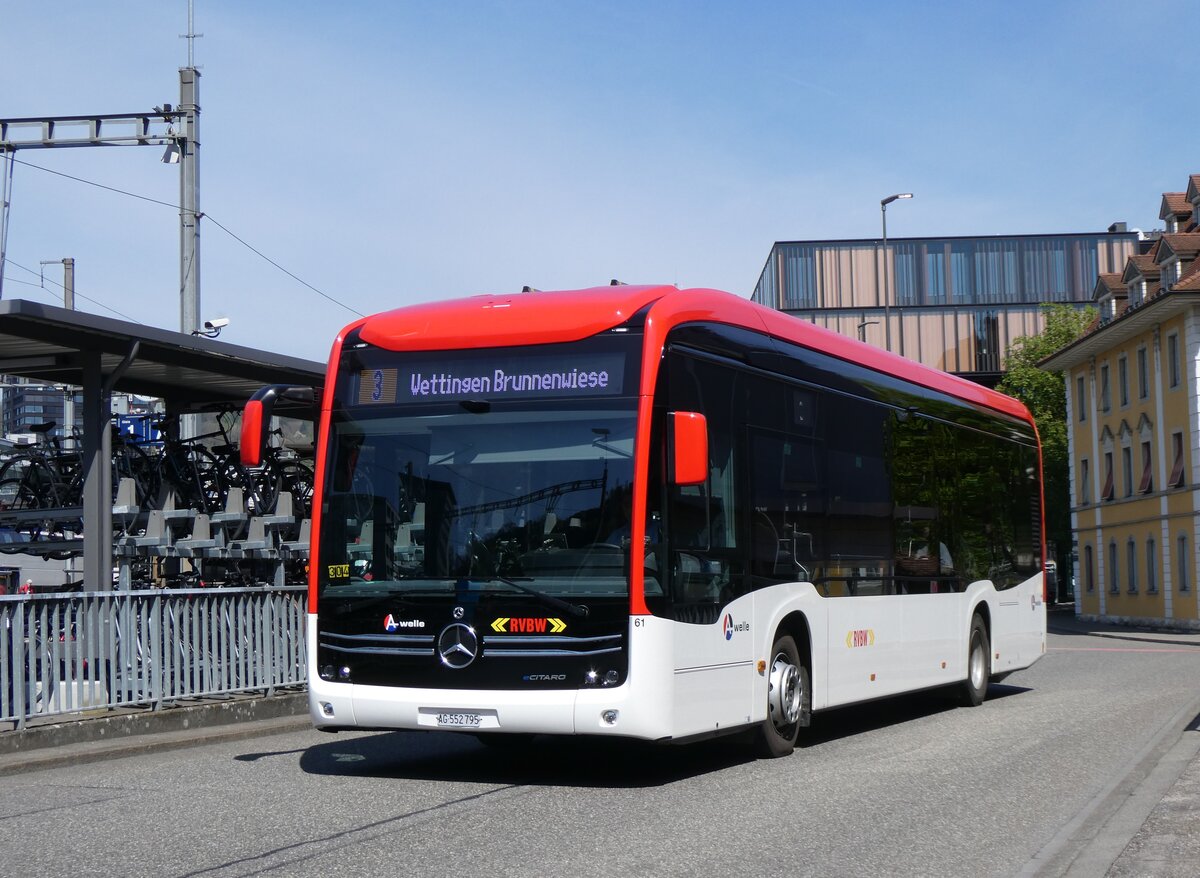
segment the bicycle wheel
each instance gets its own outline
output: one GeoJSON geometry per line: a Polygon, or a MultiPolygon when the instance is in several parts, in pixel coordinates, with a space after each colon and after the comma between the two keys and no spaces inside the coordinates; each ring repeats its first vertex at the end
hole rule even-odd
{"type": "Polygon", "coordinates": [[[224,508],[227,491],[227,484],[222,467],[216,456],[203,447],[194,447],[189,453],[190,462],[195,474],[194,481],[201,504],[198,508],[207,513],[216,513],[224,508]]]}
{"type": "Polygon", "coordinates": [[[312,469],[302,461],[297,459],[279,461],[275,465],[280,477],[281,490],[286,490],[291,493],[293,501],[293,509],[296,516],[302,518],[308,517],[311,513],[311,504],[313,489],[314,477],[312,469]]]}

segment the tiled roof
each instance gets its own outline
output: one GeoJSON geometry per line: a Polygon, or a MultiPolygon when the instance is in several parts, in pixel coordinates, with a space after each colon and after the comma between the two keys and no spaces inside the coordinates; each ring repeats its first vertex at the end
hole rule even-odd
{"type": "Polygon", "coordinates": [[[1127,288],[1122,279],[1122,275],[1117,273],[1100,273],[1097,278],[1097,283],[1093,295],[1093,300],[1097,300],[1105,295],[1122,296],[1127,295],[1127,288]]]}
{"type": "Polygon", "coordinates": [[[1169,215],[1179,218],[1191,215],[1192,207],[1184,192],[1163,193],[1160,219],[1167,219],[1169,215]]]}
{"type": "Polygon", "coordinates": [[[1193,259],[1200,251],[1200,233],[1194,232],[1190,233],[1166,234],[1162,236],[1158,260],[1160,264],[1164,261],[1164,257],[1177,256],[1183,259],[1193,259]]]}
{"type": "Polygon", "coordinates": [[[1193,261],[1188,271],[1172,288],[1175,291],[1200,291],[1200,259],[1193,261]]]}
{"type": "Polygon", "coordinates": [[[1127,258],[1125,269],[1121,276],[1123,283],[1128,284],[1140,276],[1150,282],[1157,280],[1160,275],[1161,271],[1154,254],[1157,250],[1157,242],[1155,250],[1148,254],[1131,256],[1127,258]]]}
{"type": "Polygon", "coordinates": [[[1200,174],[1194,174],[1189,176],[1189,184],[1187,188],[1186,197],[1190,202],[1200,197],[1200,174]]]}

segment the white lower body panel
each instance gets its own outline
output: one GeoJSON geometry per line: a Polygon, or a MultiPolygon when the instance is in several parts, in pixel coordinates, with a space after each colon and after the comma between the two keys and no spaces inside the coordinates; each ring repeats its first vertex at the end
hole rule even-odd
{"type": "Polygon", "coordinates": [[[630,620],[630,659],[628,680],[620,686],[546,691],[431,689],[360,685],[321,680],[316,667],[316,616],[308,616],[310,717],[317,728],[350,728],[473,731],[489,733],[598,734],[656,740],[672,736],[670,652],[672,622],[651,617],[636,617],[630,620]],[[480,724],[442,723],[438,719],[461,716],[478,717],[480,724]],[[611,711],[616,711],[616,719],[611,721],[611,711]]]}

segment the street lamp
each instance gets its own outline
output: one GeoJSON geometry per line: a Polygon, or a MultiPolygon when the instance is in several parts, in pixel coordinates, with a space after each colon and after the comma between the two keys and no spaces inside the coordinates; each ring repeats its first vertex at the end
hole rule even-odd
{"type": "Polygon", "coordinates": [[[883,271],[885,283],[884,305],[885,340],[886,348],[890,353],[891,347],[890,300],[890,277],[888,267],[888,259],[886,221],[886,208],[888,204],[901,199],[909,199],[913,198],[913,193],[900,193],[891,195],[881,200],[883,263],[883,271]]]}

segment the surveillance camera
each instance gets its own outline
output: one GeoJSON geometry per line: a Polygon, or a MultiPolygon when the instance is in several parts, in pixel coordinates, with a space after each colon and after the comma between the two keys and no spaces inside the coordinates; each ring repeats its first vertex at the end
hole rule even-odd
{"type": "Polygon", "coordinates": [[[221,329],[229,325],[230,321],[228,317],[219,317],[205,321],[204,328],[209,331],[221,329]]]}

